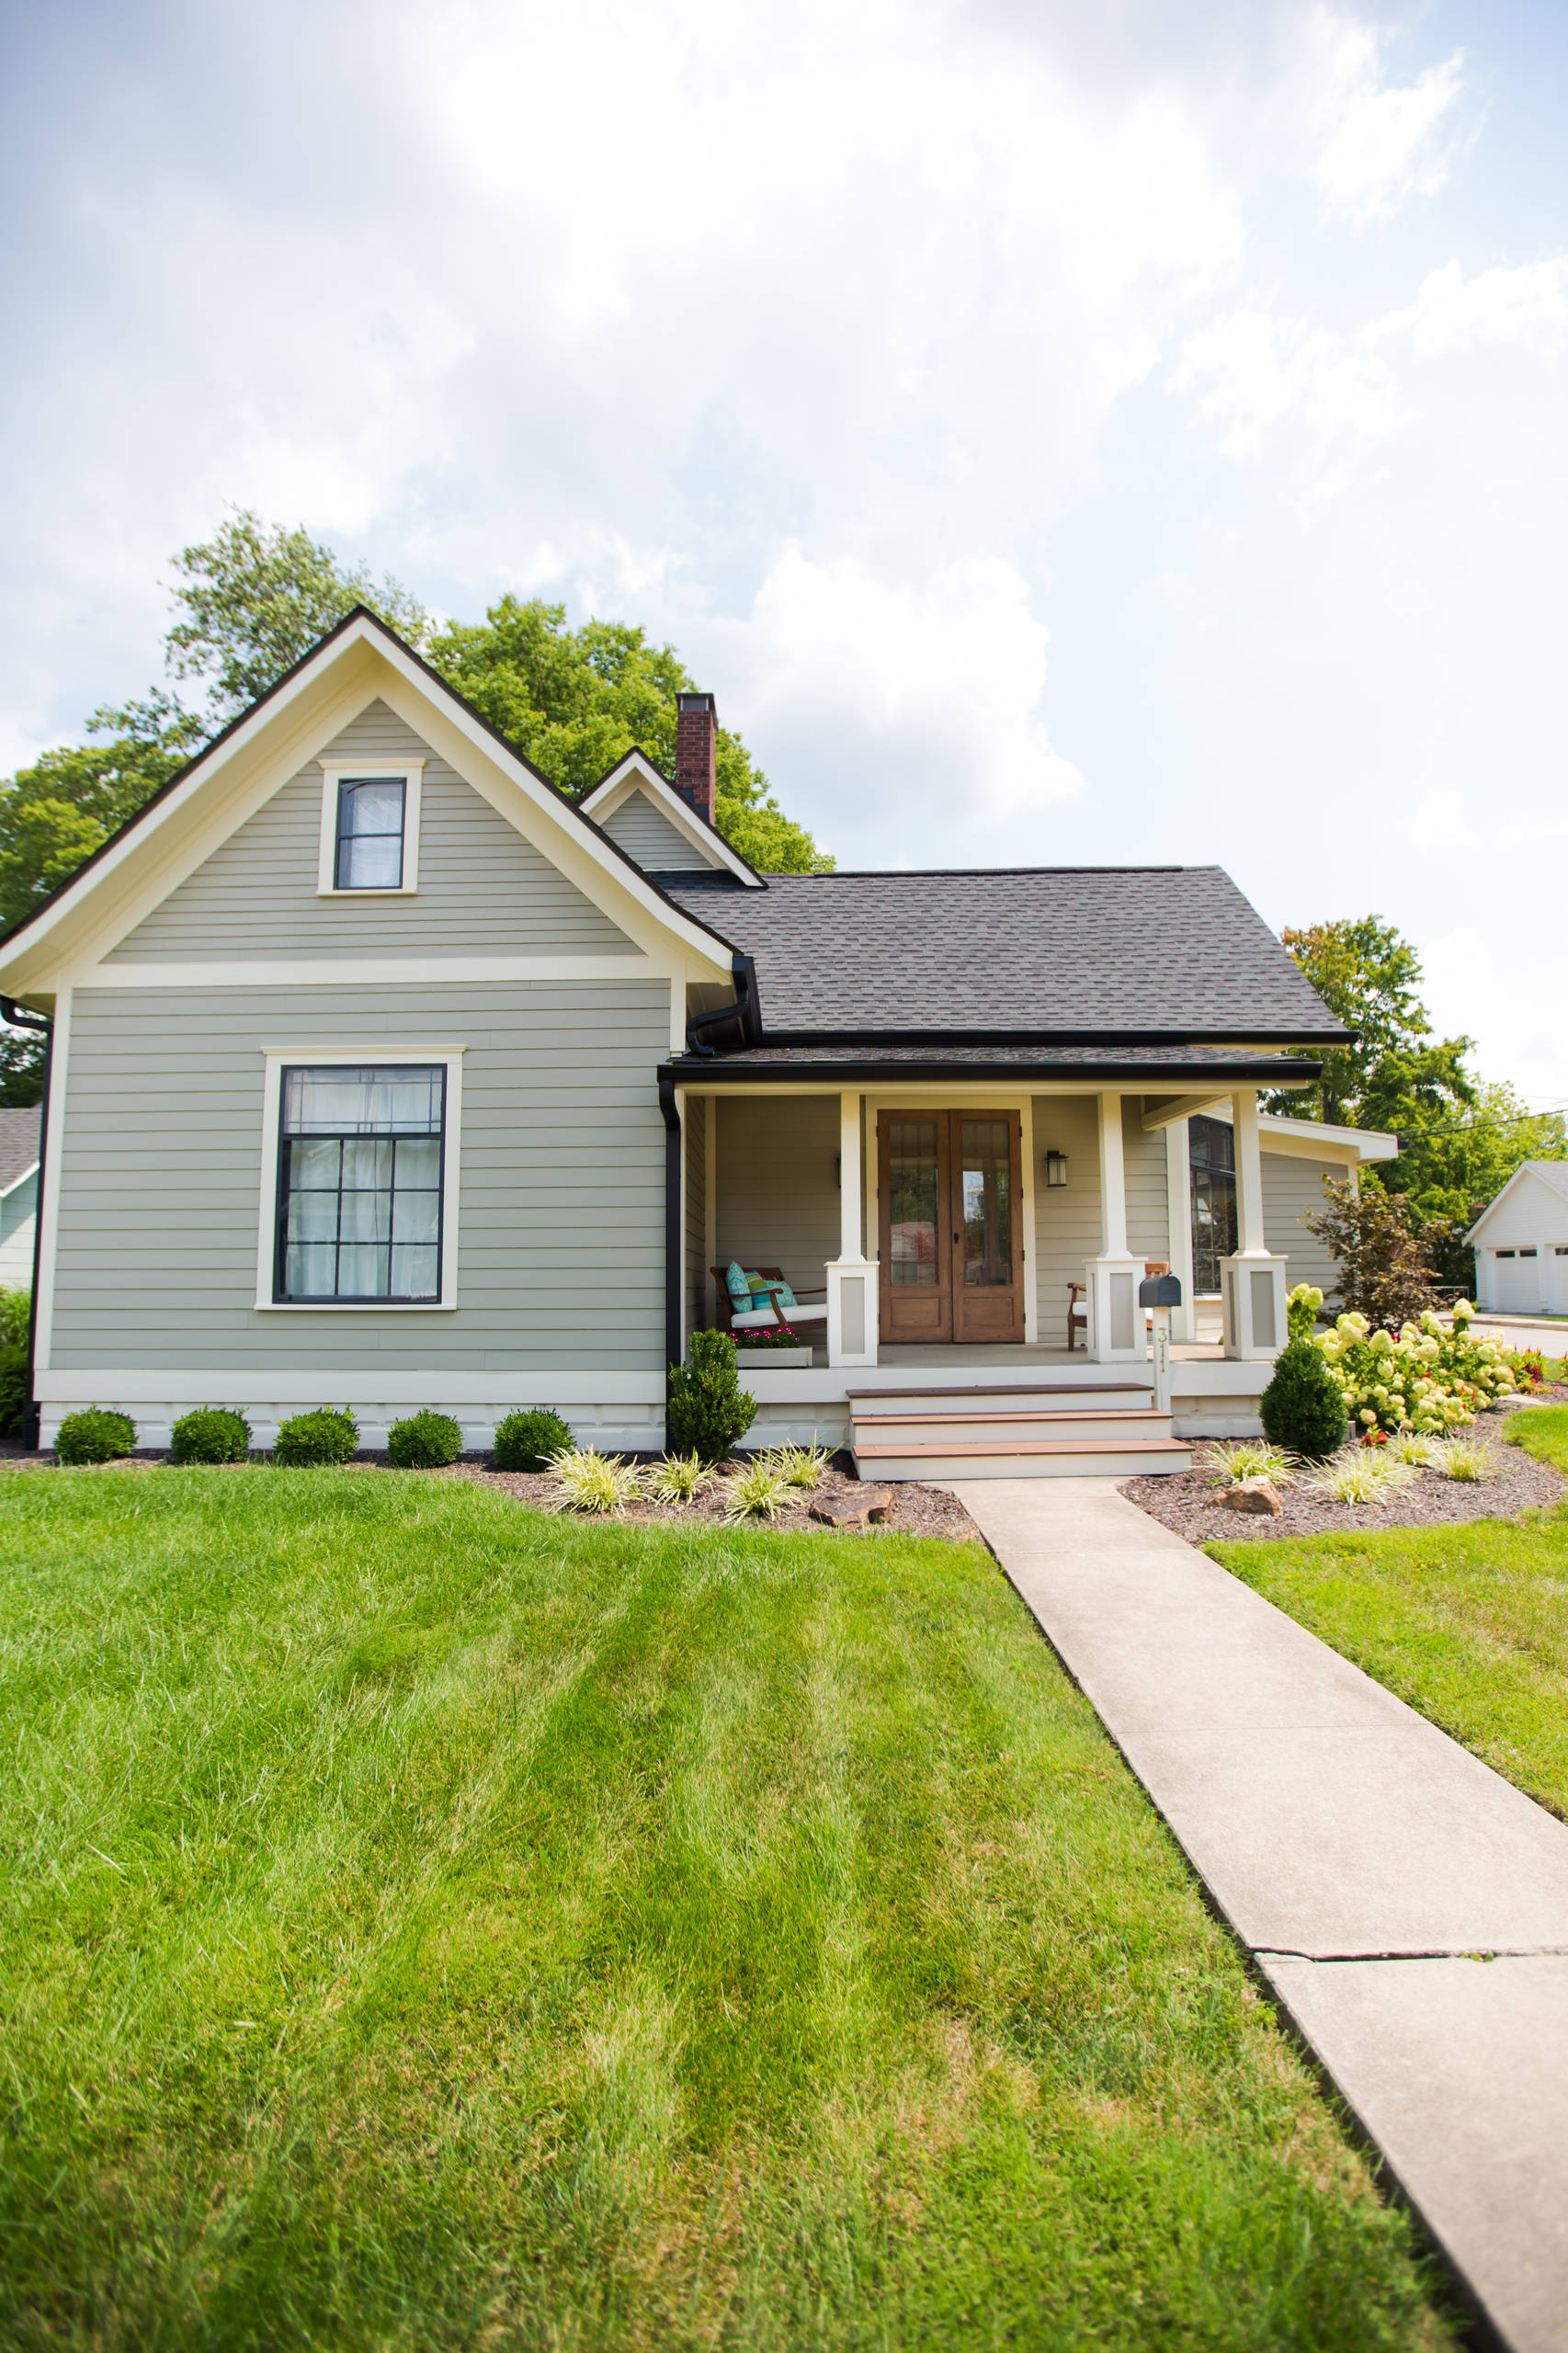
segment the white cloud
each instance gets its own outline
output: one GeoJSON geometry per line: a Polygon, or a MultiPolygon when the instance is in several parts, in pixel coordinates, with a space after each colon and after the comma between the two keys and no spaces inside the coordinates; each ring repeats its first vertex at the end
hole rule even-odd
{"type": "Polygon", "coordinates": [[[853,556],[815,563],[793,544],[783,551],[759,591],[748,620],[732,633],[732,655],[756,734],[787,722],[801,728],[838,776],[856,779],[853,802],[835,813],[857,828],[896,820],[901,834],[910,825],[912,792],[928,791],[993,824],[1074,798],[1085,789],[1080,771],[1052,747],[1040,710],[1046,680],[1049,633],[1030,610],[1029,586],[1016,566],[1000,559],[964,559],[916,579],[881,577],[853,556]]]}
{"type": "Polygon", "coordinates": [[[1172,389],[1195,393],[1199,412],[1221,426],[1220,449],[1237,460],[1258,457],[1271,430],[1288,418],[1301,425],[1319,455],[1342,441],[1368,447],[1396,432],[1411,413],[1402,400],[1392,369],[1382,358],[1334,331],[1254,310],[1242,310],[1189,336],[1169,381],[1172,389]]]}
{"type": "Polygon", "coordinates": [[[1463,51],[1457,51],[1403,85],[1383,80],[1390,34],[1375,25],[1324,6],[1312,10],[1302,28],[1298,65],[1306,91],[1305,113],[1310,147],[1308,168],[1324,216],[1360,230],[1392,216],[1412,194],[1433,194],[1448,177],[1453,143],[1443,136],[1463,84],[1463,51]]]}
{"type": "Polygon", "coordinates": [[[1431,273],[1423,280],[1414,304],[1391,313],[1368,331],[1369,338],[1381,340],[1397,334],[1408,334],[1413,350],[1422,358],[1436,358],[1484,345],[1513,345],[1551,361],[1561,357],[1568,338],[1568,257],[1560,256],[1536,264],[1492,267],[1467,280],[1458,259],[1431,273]]]}

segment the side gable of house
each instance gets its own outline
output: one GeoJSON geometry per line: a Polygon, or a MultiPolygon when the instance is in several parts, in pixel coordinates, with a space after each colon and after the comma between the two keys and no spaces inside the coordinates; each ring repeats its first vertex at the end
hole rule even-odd
{"type": "Polygon", "coordinates": [[[718,854],[687,837],[641,788],[631,790],[601,824],[601,830],[645,870],[655,873],[700,872],[716,869],[722,864],[718,854]]]}
{"type": "Polygon", "coordinates": [[[125,961],[240,961],[293,955],[350,957],[463,948],[473,953],[546,955],[636,955],[635,943],[379,697],[307,761],[110,951],[125,961]],[[404,762],[421,777],[417,890],[405,896],[375,893],[323,895],[318,882],[325,766],[404,762]]]}

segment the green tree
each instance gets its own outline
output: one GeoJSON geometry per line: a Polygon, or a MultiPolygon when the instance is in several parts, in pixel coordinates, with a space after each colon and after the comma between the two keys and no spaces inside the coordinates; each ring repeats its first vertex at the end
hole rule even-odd
{"type": "MultiPolygon", "coordinates": [[[[567,627],[564,606],[507,596],[490,608],[483,624],[451,624],[431,641],[426,656],[437,670],[498,731],[559,787],[580,798],[635,744],[667,774],[675,768],[676,697],[696,683],[671,647],[652,645],[642,628],[592,620],[576,631],[567,627]]],[[[727,839],[757,868],[771,871],[817,871],[832,868],[805,830],[784,815],[738,735],[721,726],[717,752],[717,824],[727,839]]]]}
{"type": "Polygon", "coordinates": [[[166,666],[175,678],[203,681],[213,732],[256,700],[357,605],[365,605],[418,650],[430,637],[431,620],[415,598],[392,577],[377,582],[364,566],[345,568],[329,549],[301,529],[267,525],[250,509],[234,510],[209,541],[187,547],[173,561],[178,580],[172,592],[178,617],[165,638],[166,666]]]}
{"type": "Polygon", "coordinates": [[[1461,1065],[1474,1041],[1466,1036],[1433,1041],[1432,1023],[1418,995],[1422,972],[1417,950],[1392,926],[1372,915],[1284,930],[1282,940],[1312,986],[1344,1024],[1358,1032],[1357,1045],[1322,1051],[1323,1078],[1311,1088],[1282,1090],[1268,1098],[1266,1108],[1365,1129],[1399,1130],[1472,1100],[1474,1085],[1461,1065]]]}
{"type": "Polygon", "coordinates": [[[1476,1080],[1471,1100],[1459,1110],[1408,1121],[1400,1128],[1401,1150],[1398,1160],[1383,1165],[1383,1180],[1391,1190],[1407,1192],[1426,1220],[1449,1219],[1464,1231],[1527,1159],[1568,1160],[1568,1124],[1560,1113],[1532,1113],[1507,1082],[1476,1080]]]}

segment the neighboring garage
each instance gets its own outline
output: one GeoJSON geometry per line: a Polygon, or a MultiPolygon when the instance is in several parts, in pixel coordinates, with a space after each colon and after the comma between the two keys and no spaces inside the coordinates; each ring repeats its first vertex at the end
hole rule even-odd
{"type": "Polygon", "coordinates": [[[1529,1161],[1521,1165],[1465,1237],[1473,1248],[1476,1267],[1476,1304],[1483,1310],[1513,1313],[1568,1313],[1568,1162],[1529,1161]]]}

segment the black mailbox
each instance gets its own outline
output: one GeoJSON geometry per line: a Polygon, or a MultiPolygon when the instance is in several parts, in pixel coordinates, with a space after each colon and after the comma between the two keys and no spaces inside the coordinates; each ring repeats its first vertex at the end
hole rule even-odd
{"type": "Polygon", "coordinates": [[[1179,1279],[1169,1274],[1145,1278],[1139,1286],[1139,1303],[1142,1308],[1176,1308],[1182,1304],[1182,1292],[1179,1279]]]}

